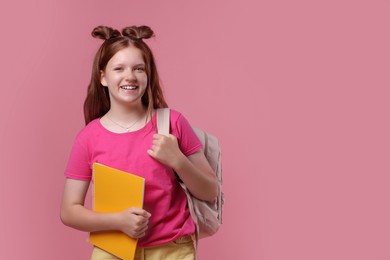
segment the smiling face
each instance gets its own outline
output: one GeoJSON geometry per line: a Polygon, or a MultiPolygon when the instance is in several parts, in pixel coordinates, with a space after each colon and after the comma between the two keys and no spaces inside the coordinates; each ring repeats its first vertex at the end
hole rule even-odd
{"type": "Polygon", "coordinates": [[[111,106],[136,106],[142,104],[141,99],[145,92],[148,82],[144,60],[141,52],[138,48],[131,46],[118,51],[109,61],[104,71],[101,71],[101,84],[106,87],[108,87],[110,98],[111,106]]]}

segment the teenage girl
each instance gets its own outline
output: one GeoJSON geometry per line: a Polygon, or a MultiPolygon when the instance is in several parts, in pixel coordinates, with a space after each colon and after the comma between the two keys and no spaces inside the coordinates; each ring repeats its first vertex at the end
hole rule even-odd
{"type": "MultiPolygon", "coordinates": [[[[97,52],[94,59],[91,79],[84,105],[85,127],[76,136],[65,173],[66,178],[61,209],[61,220],[65,225],[87,232],[118,230],[138,240],[138,245],[135,259],[194,259],[195,252],[192,237],[196,229],[186,205],[186,196],[178,182],[178,177],[183,181],[193,195],[202,200],[213,201],[217,195],[217,180],[201,150],[202,146],[187,120],[177,111],[171,109],[170,136],[157,135],[156,108],[168,107],[162,92],[153,54],[144,40],[153,36],[153,31],[146,26],[124,28],[121,32],[105,26],[98,26],[92,32],[92,36],[104,40],[97,52]],[[145,179],[144,208],[129,208],[122,212],[108,213],[97,213],[85,207],[84,202],[92,176],[91,166],[95,161],[108,166],[139,175],[145,179]]],[[[119,259],[94,246],[92,259],[119,259]]]]}

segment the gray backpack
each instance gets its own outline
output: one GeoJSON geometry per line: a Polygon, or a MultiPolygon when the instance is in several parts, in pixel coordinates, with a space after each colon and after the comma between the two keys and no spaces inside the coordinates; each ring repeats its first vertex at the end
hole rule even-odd
{"type": "MultiPolygon", "coordinates": [[[[191,195],[184,183],[180,181],[180,184],[184,190],[187,196],[188,206],[191,215],[196,225],[196,240],[206,237],[211,236],[217,232],[222,222],[222,210],[224,199],[222,189],[221,149],[217,138],[207,133],[200,129],[193,127],[193,129],[202,143],[203,145],[203,151],[210,165],[217,177],[219,182],[217,199],[213,202],[209,202],[200,200],[191,195]]],[[[170,112],[169,108],[161,108],[157,110],[157,125],[158,133],[161,134],[168,135],[170,131],[170,112]]]]}

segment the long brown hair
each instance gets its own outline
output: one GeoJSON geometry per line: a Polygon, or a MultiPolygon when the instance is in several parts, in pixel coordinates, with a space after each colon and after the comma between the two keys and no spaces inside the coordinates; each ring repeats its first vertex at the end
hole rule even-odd
{"type": "Polygon", "coordinates": [[[146,67],[146,72],[148,83],[146,90],[141,99],[143,105],[147,108],[147,112],[151,118],[154,108],[159,108],[168,107],[164,98],[153,54],[149,47],[143,40],[151,38],[154,34],[150,27],[146,26],[135,26],[127,27],[122,30],[122,35],[118,30],[105,26],[99,26],[94,28],[91,34],[95,38],[103,39],[104,43],[100,47],[95,55],[92,70],[91,79],[88,87],[87,96],[84,103],[84,116],[86,124],[97,118],[101,117],[109,111],[110,107],[110,101],[108,89],[101,84],[101,71],[104,71],[110,59],[119,51],[127,47],[132,46],[136,47],[141,51],[146,67]]]}

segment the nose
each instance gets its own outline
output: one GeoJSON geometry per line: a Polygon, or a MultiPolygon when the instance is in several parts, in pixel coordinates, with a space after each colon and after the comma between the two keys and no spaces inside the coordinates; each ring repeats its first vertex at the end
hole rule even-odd
{"type": "Polygon", "coordinates": [[[127,68],[125,72],[125,79],[129,81],[137,79],[136,78],[134,72],[131,68],[127,68]]]}

